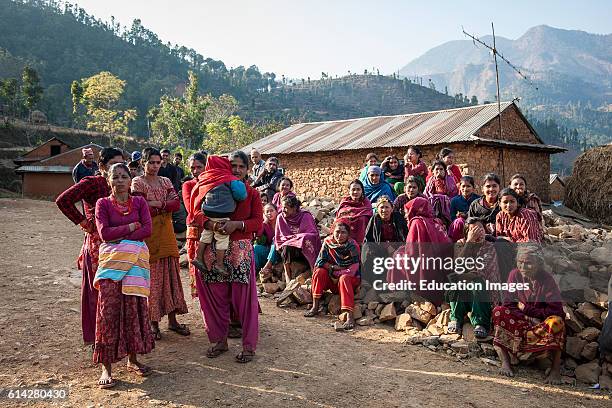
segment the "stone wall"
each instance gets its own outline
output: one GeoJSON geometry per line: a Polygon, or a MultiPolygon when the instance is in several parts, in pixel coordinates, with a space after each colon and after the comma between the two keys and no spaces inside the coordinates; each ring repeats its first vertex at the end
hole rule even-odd
{"type": "MultiPolygon", "coordinates": [[[[407,151],[404,147],[394,149],[380,149],[288,154],[278,156],[286,173],[294,182],[296,193],[303,198],[324,197],[331,197],[337,200],[347,194],[349,182],[358,177],[367,153],[375,152],[381,161],[388,154],[396,154],[401,159],[407,151]]],[[[519,149],[501,148],[463,143],[447,145],[455,152],[456,162],[462,169],[463,173],[473,175],[479,184],[482,177],[489,172],[497,173],[500,177],[504,176],[506,186],[514,173],[521,173],[527,178],[528,188],[538,194],[545,203],[549,201],[549,184],[550,162],[548,153],[519,149]]],[[[425,163],[429,165],[443,146],[422,146],[425,163]]]]}

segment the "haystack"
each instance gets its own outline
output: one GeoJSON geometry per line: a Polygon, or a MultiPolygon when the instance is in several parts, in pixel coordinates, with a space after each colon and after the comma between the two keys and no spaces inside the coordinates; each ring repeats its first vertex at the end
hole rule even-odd
{"type": "Polygon", "coordinates": [[[612,144],[593,148],[578,156],[574,164],[572,175],[566,184],[564,205],[595,220],[605,224],[612,225],[612,144]]]}

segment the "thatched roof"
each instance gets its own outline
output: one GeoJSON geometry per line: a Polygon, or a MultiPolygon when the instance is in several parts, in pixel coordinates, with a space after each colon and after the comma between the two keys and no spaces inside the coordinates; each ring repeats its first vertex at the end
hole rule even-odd
{"type": "Polygon", "coordinates": [[[572,175],[566,183],[565,197],[564,204],[575,211],[588,216],[602,223],[612,225],[612,143],[604,146],[595,147],[583,153],[575,159],[572,175]]]}

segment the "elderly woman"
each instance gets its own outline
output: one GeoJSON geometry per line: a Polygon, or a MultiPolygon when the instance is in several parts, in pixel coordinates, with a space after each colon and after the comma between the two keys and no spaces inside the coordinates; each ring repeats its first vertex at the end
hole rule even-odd
{"type": "MultiPolygon", "coordinates": [[[[467,316],[474,329],[475,336],[479,338],[485,338],[489,335],[491,314],[491,303],[497,305],[500,301],[499,291],[475,290],[465,291],[447,291],[445,295],[447,301],[450,305],[450,321],[448,327],[448,334],[461,333],[463,322],[467,316]]],[[[484,286],[486,281],[497,283],[501,282],[494,245],[485,240],[485,231],[482,222],[475,218],[467,220],[465,224],[465,234],[466,238],[459,250],[458,257],[469,259],[481,259],[484,267],[480,268],[474,267],[463,272],[449,275],[452,281],[463,281],[478,282],[484,286]]]]}
{"type": "MultiPolygon", "coordinates": [[[[237,203],[236,209],[230,219],[218,226],[222,232],[230,236],[230,241],[224,262],[228,274],[219,275],[212,273],[212,265],[216,256],[211,246],[207,246],[204,256],[204,265],[208,268],[208,272],[196,273],[196,280],[199,302],[209,341],[214,344],[206,352],[207,358],[215,358],[229,350],[227,341],[230,324],[230,308],[236,313],[242,328],[242,350],[235,358],[238,363],[248,363],[254,359],[259,334],[256,277],[253,248],[251,241],[254,234],[262,228],[263,214],[259,192],[255,189],[247,185],[247,199],[237,203]]],[[[233,175],[241,180],[245,180],[248,175],[249,158],[243,151],[236,151],[229,156],[233,175]]],[[[215,224],[204,215],[196,214],[202,216],[204,229],[212,230],[215,224]]]]}
{"type": "Polygon", "coordinates": [[[380,197],[387,196],[391,200],[395,200],[395,194],[391,185],[382,178],[382,169],[377,166],[369,166],[367,172],[367,176],[365,180],[363,180],[364,188],[364,193],[373,205],[377,202],[380,197]]]}
{"type": "Polygon", "coordinates": [[[321,247],[321,242],[317,228],[316,221],[310,212],[302,210],[300,201],[294,196],[284,197],[282,204],[282,210],[277,219],[274,240],[274,249],[279,252],[283,263],[285,282],[288,282],[294,278],[291,267],[291,263],[305,258],[312,271],[314,270],[316,258],[321,247]]]}
{"type": "Polygon", "coordinates": [[[336,214],[336,220],[342,219],[349,227],[349,234],[360,246],[364,240],[366,227],[373,213],[371,202],[364,196],[364,186],[360,180],[355,179],[349,183],[349,194],[342,199],[336,214]]]}
{"type": "Polygon", "coordinates": [[[178,196],[170,180],[165,177],[157,176],[162,162],[161,154],[158,149],[148,148],[143,153],[142,159],[144,166],[145,175],[132,179],[132,192],[136,195],[141,195],[147,200],[153,222],[152,235],[146,241],[150,254],[150,263],[151,287],[149,299],[149,312],[151,320],[151,328],[156,340],[161,340],[161,332],[159,328],[159,322],[163,316],[168,315],[168,329],[182,335],[187,336],[190,332],[186,325],[179,323],[176,318],[176,314],[186,314],[188,310],[184,297],[180,274],[179,257],[178,249],[172,225],[172,212],[177,211],[180,205],[178,196]]]}
{"type": "Polygon", "coordinates": [[[470,205],[474,201],[481,197],[474,192],[475,188],[475,182],[473,177],[468,175],[460,177],[459,190],[460,194],[452,198],[450,202],[450,215],[452,222],[449,228],[449,237],[455,242],[465,237],[464,232],[464,225],[470,205]]]}
{"type": "Polygon", "coordinates": [[[522,355],[529,353],[537,354],[552,353],[552,366],[545,380],[546,383],[559,384],[561,379],[560,372],[560,360],[565,338],[564,315],[559,288],[552,275],[545,271],[544,258],[541,247],[536,244],[523,244],[519,248],[515,269],[510,273],[508,284],[516,286],[520,284],[525,289],[512,292],[506,290],[503,305],[493,309],[494,345],[502,364],[500,371],[502,375],[513,377],[514,375],[511,365],[516,363],[522,355]]]}
{"type": "Polygon", "coordinates": [[[483,196],[471,203],[467,215],[469,217],[479,218],[485,226],[486,233],[490,235],[494,234],[495,230],[496,217],[499,212],[498,196],[499,194],[501,183],[499,176],[493,173],[487,173],[483,179],[482,190],[483,196]]]}
{"type": "Polygon", "coordinates": [[[108,172],[108,180],[112,191],[109,197],[97,200],[95,216],[98,233],[102,241],[100,248],[99,266],[93,283],[99,293],[96,320],[96,330],[93,360],[103,365],[102,372],[98,385],[102,388],[112,388],[115,384],[111,372],[111,365],[128,356],[127,369],[144,377],[151,372],[150,368],[138,362],[136,354],[148,354],[154,347],[154,339],[149,327],[149,316],[147,302],[149,291],[149,251],[143,240],[151,235],[152,224],[147,203],[144,198],[130,195],[131,174],[125,164],[119,163],[111,166],[108,172]]]}
{"type": "Polygon", "coordinates": [[[405,216],[405,206],[408,202],[417,197],[425,197],[421,192],[419,180],[416,176],[409,176],[404,184],[404,193],[398,196],[393,203],[393,211],[398,212],[403,216],[405,216]]]}
{"type": "Polygon", "coordinates": [[[95,225],[95,208],[97,200],[109,196],[111,192],[106,176],[111,165],[124,162],[123,156],[120,150],[113,148],[103,148],[99,154],[98,164],[101,175],[85,177],[57,197],[56,202],[58,207],[66,217],[85,232],[85,238],[77,262],[78,267],[82,272],[81,301],[81,319],[83,340],[85,344],[93,344],[95,340],[96,313],[98,297],[98,292],[93,286],[93,280],[98,267],[99,248],[101,241],[95,225]],[[81,200],[83,204],[84,214],[77,209],[77,205],[81,200]]]}
{"type": "Polygon", "coordinates": [[[535,211],[539,221],[542,222],[543,218],[542,211],[542,207],[540,198],[534,193],[530,192],[527,188],[527,183],[526,178],[520,174],[516,174],[511,177],[510,183],[510,187],[518,194],[519,198],[519,203],[521,206],[535,211]]]}
{"type": "Polygon", "coordinates": [[[505,188],[499,195],[499,203],[500,211],[496,217],[496,224],[495,229],[497,237],[517,243],[522,243],[532,241],[541,242],[543,238],[542,228],[535,211],[525,208],[519,207],[519,197],[517,193],[510,188],[505,188]]]}
{"type": "Polygon", "coordinates": [[[401,166],[399,160],[396,155],[392,155],[386,157],[381,164],[381,167],[383,171],[385,181],[390,184],[398,195],[403,193],[404,186],[405,170],[404,166],[401,166]]]}
{"type": "Polygon", "coordinates": [[[354,292],[360,284],[360,256],[358,243],[349,236],[350,227],[342,220],[337,220],[334,225],[332,234],[325,239],[315,265],[312,280],[312,293],[313,301],[312,308],[305,313],[305,317],[315,317],[319,312],[321,298],[327,289],[334,293],[340,293],[341,303],[341,310],[347,312],[348,318],[340,328],[344,330],[349,330],[354,328],[353,310],[354,306],[354,292]]]}
{"type": "Polygon", "coordinates": [[[278,190],[275,194],[272,199],[272,204],[278,209],[282,207],[282,198],[289,196],[295,196],[295,193],[292,191],[294,187],[292,180],[287,177],[282,177],[278,184],[278,190]]]}
{"type": "Polygon", "coordinates": [[[186,244],[187,256],[189,261],[189,271],[191,295],[193,299],[198,296],[195,283],[196,267],[190,263],[195,259],[203,226],[202,218],[196,218],[192,206],[192,192],[198,181],[198,177],[204,170],[206,163],[207,156],[202,152],[198,152],[190,156],[188,160],[189,167],[193,178],[182,184],[182,194],[183,202],[187,211],[187,219],[186,244]]]}

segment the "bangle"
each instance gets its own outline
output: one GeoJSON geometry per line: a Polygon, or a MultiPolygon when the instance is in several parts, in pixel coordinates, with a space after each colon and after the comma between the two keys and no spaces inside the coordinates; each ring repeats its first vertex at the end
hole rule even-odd
{"type": "Polygon", "coordinates": [[[246,228],[245,222],[243,220],[242,223],[242,229],[240,229],[244,232],[246,228]]]}

